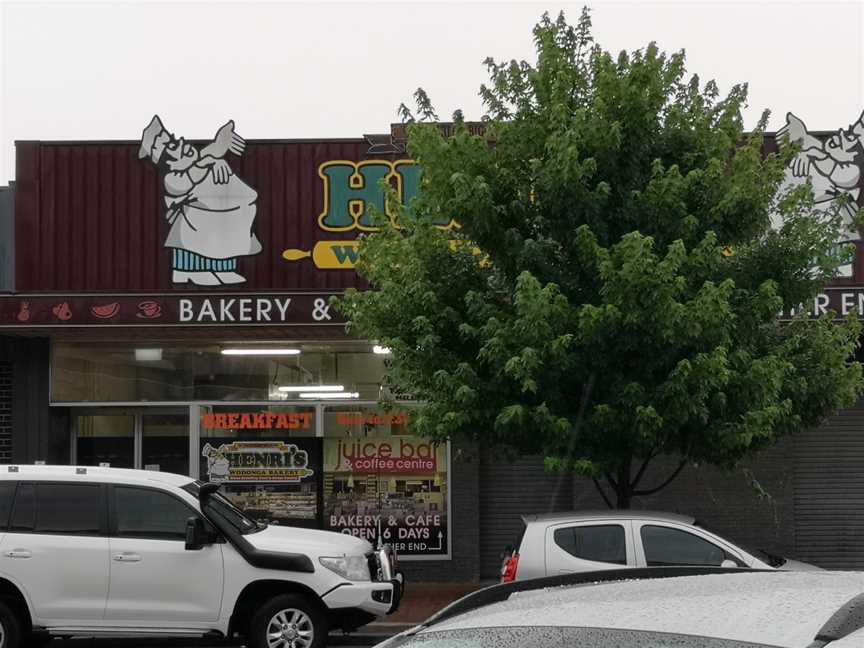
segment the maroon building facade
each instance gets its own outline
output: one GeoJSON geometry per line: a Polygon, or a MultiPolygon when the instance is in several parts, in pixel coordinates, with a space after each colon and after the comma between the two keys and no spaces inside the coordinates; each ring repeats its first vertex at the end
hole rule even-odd
{"type": "MultiPolygon", "coordinates": [[[[388,356],[373,341],[350,338],[329,299],[351,287],[366,288],[354,270],[357,237],[373,228],[372,210],[385,210],[383,180],[407,203],[419,190],[419,171],[405,153],[403,128],[395,125],[389,134],[337,140],[243,140],[232,121],[222,126],[212,140],[189,142],[169,131],[156,116],[137,140],[122,142],[17,142],[16,181],[0,195],[0,461],[109,465],[170,471],[222,482],[239,505],[275,523],[314,526],[365,536],[386,530],[415,580],[474,581],[495,576],[499,552],[519,533],[519,514],[599,505],[591,483],[544,473],[539,457],[507,462],[486,447],[436,447],[407,433],[412,403],[389,413],[378,408],[388,356]]],[[[840,413],[825,426],[785,441],[734,475],[689,467],[671,489],[633,505],[696,513],[733,538],[831,566],[864,567],[864,511],[854,503],[864,499],[864,410],[858,407],[840,413]]],[[[824,309],[864,314],[864,255],[858,253],[839,279],[805,309],[818,314],[824,309]]],[[[862,174],[821,174],[815,166],[808,171],[828,201],[840,191],[861,202],[862,174]]],[[[838,133],[802,133],[824,149],[838,133]]],[[[858,248],[861,237],[851,231],[843,241],[858,248]]],[[[807,180],[790,169],[789,183],[807,180]]]]}

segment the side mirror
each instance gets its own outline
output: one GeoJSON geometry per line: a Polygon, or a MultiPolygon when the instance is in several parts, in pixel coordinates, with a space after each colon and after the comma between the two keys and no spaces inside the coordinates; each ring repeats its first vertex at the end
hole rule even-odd
{"type": "Polygon", "coordinates": [[[185,550],[199,550],[209,543],[210,539],[208,532],[205,528],[203,520],[195,516],[187,518],[185,533],[185,550]]]}
{"type": "Polygon", "coordinates": [[[725,568],[736,568],[740,566],[734,561],[727,558],[728,559],[724,559],[720,565],[720,567],[725,568]]]}

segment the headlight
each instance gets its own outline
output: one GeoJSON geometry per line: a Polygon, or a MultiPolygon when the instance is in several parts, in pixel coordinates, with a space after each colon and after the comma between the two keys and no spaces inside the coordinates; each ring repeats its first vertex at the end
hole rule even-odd
{"type": "Polygon", "coordinates": [[[371,581],[370,575],[369,566],[366,556],[361,555],[351,555],[353,556],[330,557],[320,557],[319,561],[321,565],[348,580],[355,581],[371,581]]]}

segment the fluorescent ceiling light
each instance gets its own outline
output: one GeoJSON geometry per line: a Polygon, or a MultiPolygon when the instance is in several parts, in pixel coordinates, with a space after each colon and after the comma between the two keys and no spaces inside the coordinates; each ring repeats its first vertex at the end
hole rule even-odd
{"type": "Polygon", "coordinates": [[[229,348],[220,350],[223,355],[244,356],[283,356],[298,355],[301,353],[300,349],[294,349],[286,348],[276,349],[272,348],[268,349],[264,348],[229,348]]]}
{"type": "Polygon", "coordinates": [[[392,353],[390,348],[375,344],[373,347],[373,353],[381,355],[386,355],[392,353]]]}
{"type": "Polygon", "coordinates": [[[298,397],[306,399],[355,399],[359,398],[359,393],[355,392],[309,392],[305,393],[300,393],[298,397]]]}
{"type": "Polygon", "coordinates": [[[162,348],[136,348],[134,351],[135,360],[139,362],[153,362],[162,360],[162,348]]]}
{"type": "Polygon", "coordinates": [[[316,392],[344,392],[344,386],[340,385],[321,385],[307,384],[305,385],[293,385],[279,386],[278,391],[286,393],[301,392],[309,392],[314,390],[316,392]]]}

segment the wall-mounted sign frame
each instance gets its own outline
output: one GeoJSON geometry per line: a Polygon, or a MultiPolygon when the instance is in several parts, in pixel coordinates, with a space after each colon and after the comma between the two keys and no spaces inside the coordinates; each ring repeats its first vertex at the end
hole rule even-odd
{"type": "Polygon", "coordinates": [[[130,327],[149,328],[180,327],[255,326],[344,326],[345,321],[329,303],[331,297],[341,293],[333,292],[246,293],[175,293],[53,295],[37,294],[24,294],[0,297],[0,328],[24,328],[130,327]]]}

